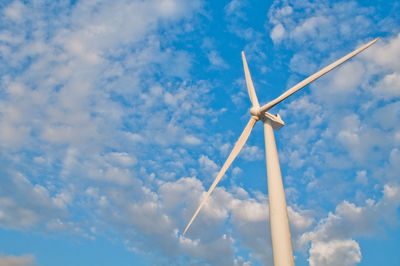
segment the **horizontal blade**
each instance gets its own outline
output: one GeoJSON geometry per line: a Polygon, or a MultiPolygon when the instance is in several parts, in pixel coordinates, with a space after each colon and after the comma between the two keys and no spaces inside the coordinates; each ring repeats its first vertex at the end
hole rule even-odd
{"type": "Polygon", "coordinates": [[[249,96],[253,106],[258,107],[259,107],[259,104],[255,91],[251,77],[244,52],[242,50],[242,56],[243,64],[245,75],[248,92],[249,96]]]}
{"type": "Polygon", "coordinates": [[[267,111],[276,105],[296,92],[317,79],[330,71],[343,63],[354,56],[366,49],[377,41],[380,38],[376,38],[376,39],[368,43],[338,60],[319,71],[311,76],[307,78],[291,88],[274,100],[268,103],[260,108],[260,112],[262,113],[267,111]]]}
{"type": "Polygon", "coordinates": [[[233,161],[237,156],[243,147],[249,136],[257,120],[255,117],[252,117],[246,126],[227,159],[217,176],[208,191],[206,195],[202,200],[198,208],[191,219],[184,231],[183,234],[184,235],[196,217],[200,210],[203,206],[207,199],[229,167],[233,161]]]}

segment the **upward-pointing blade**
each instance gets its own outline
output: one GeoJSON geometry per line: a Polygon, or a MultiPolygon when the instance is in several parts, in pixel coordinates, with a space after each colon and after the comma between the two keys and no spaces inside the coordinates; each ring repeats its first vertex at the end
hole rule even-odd
{"type": "Polygon", "coordinates": [[[251,117],[250,121],[249,121],[238,140],[223,166],[209,189],[206,195],[201,202],[198,208],[191,219],[184,231],[183,234],[184,235],[196,217],[200,210],[203,206],[207,199],[218,183],[229,167],[233,161],[237,156],[243,147],[249,136],[254,125],[257,121],[257,118],[253,117],[251,117]]]}
{"type": "Polygon", "coordinates": [[[331,64],[309,77],[299,83],[288,90],[277,98],[270,102],[260,108],[260,113],[266,112],[267,111],[276,105],[296,92],[317,79],[330,71],[343,63],[354,56],[366,49],[377,41],[380,38],[376,38],[376,39],[368,43],[338,60],[335,62],[331,64]]]}
{"type": "Polygon", "coordinates": [[[242,50],[242,56],[243,64],[248,91],[249,96],[253,106],[258,107],[259,107],[259,104],[255,91],[251,77],[244,52],[242,50]]]}

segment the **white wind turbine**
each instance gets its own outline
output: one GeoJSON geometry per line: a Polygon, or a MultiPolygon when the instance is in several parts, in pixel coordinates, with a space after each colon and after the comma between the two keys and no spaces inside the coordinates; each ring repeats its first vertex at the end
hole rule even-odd
{"type": "Polygon", "coordinates": [[[379,38],[375,39],[312,75],[291,88],[277,98],[261,107],[260,106],[255,91],[250,74],[244,53],[242,51],[242,56],[246,82],[250,99],[252,106],[250,110],[251,117],[242,133],[221,169],[184,231],[183,235],[185,234],[209,196],[245,144],[256,122],[262,120],[264,124],[265,143],[268,186],[269,212],[274,265],[277,266],[285,266],[294,265],[294,261],[292,247],[290,230],[286,202],[282,180],[279,162],[273,129],[277,130],[281,128],[284,124],[279,115],[273,115],[267,112],[267,111],[299,90],[364,50],[376,42],[379,38]]]}

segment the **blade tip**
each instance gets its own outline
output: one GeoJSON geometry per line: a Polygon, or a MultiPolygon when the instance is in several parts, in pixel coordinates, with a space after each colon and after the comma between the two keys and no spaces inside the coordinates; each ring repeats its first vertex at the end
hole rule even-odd
{"type": "Polygon", "coordinates": [[[370,45],[374,44],[381,38],[379,37],[375,38],[372,42],[371,40],[370,45]]]}
{"type": "Polygon", "coordinates": [[[190,222],[186,227],[182,234],[182,236],[184,236],[188,230],[191,224],[190,222]]]}

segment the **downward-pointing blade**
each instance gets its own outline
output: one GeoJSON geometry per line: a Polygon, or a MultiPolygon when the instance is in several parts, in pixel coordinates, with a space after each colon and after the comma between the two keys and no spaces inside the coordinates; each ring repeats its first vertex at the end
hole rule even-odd
{"type": "Polygon", "coordinates": [[[183,235],[185,234],[203,206],[207,199],[229,167],[237,156],[243,147],[247,140],[250,134],[252,129],[257,121],[257,118],[253,117],[252,117],[246,126],[227,159],[208,191],[204,198],[202,200],[199,206],[188,224],[183,233],[183,235]]]}
{"type": "Polygon", "coordinates": [[[343,63],[354,56],[366,49],[377,41],[380,38],[376,38],[376,39],[368,43],[352,52],[333,63],[324,68],[311,76],[307,78],[291,88],[274,100],[268,103],[260,108],[260,112],[265,112],[293,94],[307,85],[330,71],[343,63]]]}
{"type": "Polygon", "coordinates": [[[255,91],[251,77],[244,52],[242,50],[242,56],[243,64],[245,75],[248,92],[249,96],[253,106],[258,107],[259,107],[259,104],[255,91]]]}

